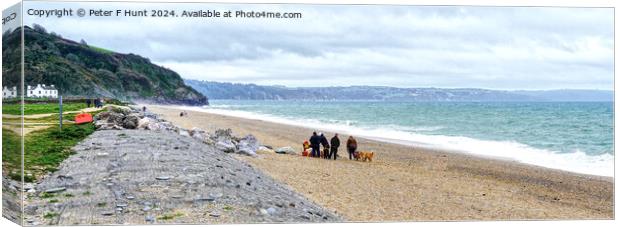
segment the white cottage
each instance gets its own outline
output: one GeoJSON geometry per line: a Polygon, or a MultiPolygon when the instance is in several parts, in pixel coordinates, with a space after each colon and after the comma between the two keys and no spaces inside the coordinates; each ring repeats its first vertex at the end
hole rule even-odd
{"type": "Polygon", "coordinates": [[[17,90],[16,86],[12,87],[13,88],[8,88],[5,86],[4,85],[2,95],[2,99],[15,98],[17,97],[17,90]]]}
{"type": "Polygon", "coordinates": [[[58,90],[56,89],[54,85],[47,86],[44,84],[38,84],[35,86],[27,86],[27,91],[26,96],[29,97],[40,98],[44,97],[49,98],[57,98],[58,96],[58,90]]]}

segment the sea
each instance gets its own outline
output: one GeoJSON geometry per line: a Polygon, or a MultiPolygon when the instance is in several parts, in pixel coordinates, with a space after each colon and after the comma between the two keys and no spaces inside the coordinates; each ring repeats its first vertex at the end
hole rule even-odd
{"type": "Polygon", "coordinates": [[[309,137],[313,130],[322,131],[333,131],[381,141],[397,143],[509,160],[556,169],[580,173],[614,177],[614,167],[613,102],[401,102],[379,101],[300,101],[210,100],[211,105],[202,107],[196,110],[212,113],[307,127],[309,137]]]}

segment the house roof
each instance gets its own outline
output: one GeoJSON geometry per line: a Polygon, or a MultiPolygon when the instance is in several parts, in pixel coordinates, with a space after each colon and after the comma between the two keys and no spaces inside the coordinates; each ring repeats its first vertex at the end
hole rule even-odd
{"type": "Polygon", "coordinates": [[[3,89],[3,90],[6,89],[10,91],[16,91],[16,87],[6,87],[6,85],[3,89]]]}
{"type": "Polygon", "coordinates": [[[45,85],[38,84],[35,86],[26,86],[32,89],[34,89],[39,86],[43,87],[42,88],[42,89],[47,90],[57,90],[54,86],[54,85],[47,86],[45,85]]]}

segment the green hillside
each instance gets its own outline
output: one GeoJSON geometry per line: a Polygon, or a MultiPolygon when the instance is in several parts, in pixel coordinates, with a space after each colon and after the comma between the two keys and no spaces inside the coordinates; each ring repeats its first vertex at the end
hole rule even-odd
{"type": "MultiPolygon", "coordinates": [[[[204,105],[209,103],[207,97],[190,87],[185,85],[183,80],[176,72],[151,63],[149,59],[133,54],[122,54],[101,48],[65,39],[53,33],[49,33],[39,26],[35,26],[35,29],[25,26],[24,30],[25,48],[25,85],[48,84],[53,84],[58,88],[61,95],[69,97],[106,97],[129,101],[169,104],[204,105]]],[[[19,64],[20,52],[19,48],[20,28],[10,33],[3,34],[4,43],[3,48],[3,86],[14,86],[19,84],[19,64]]]]}

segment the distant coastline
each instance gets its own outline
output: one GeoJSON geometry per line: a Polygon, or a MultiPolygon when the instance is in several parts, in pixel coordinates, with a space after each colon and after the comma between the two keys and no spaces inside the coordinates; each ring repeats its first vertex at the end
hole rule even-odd
{"type": "Polygon", "coordinates": [[[382,86],[345,86],[307,87],[268,86],[252,84],[232,83],[192,80],[184,79],[185,83],[199,92],[213,100],[332,100],[366,100],[399,101],[446,102],[516,102],[525,101],[546,102],[550,101],[555,102],[610,102],[614,100],[613,91],[609,90],[569,89],[545,90],[500,90],[473,88],[405,88],[382,86]]]}

